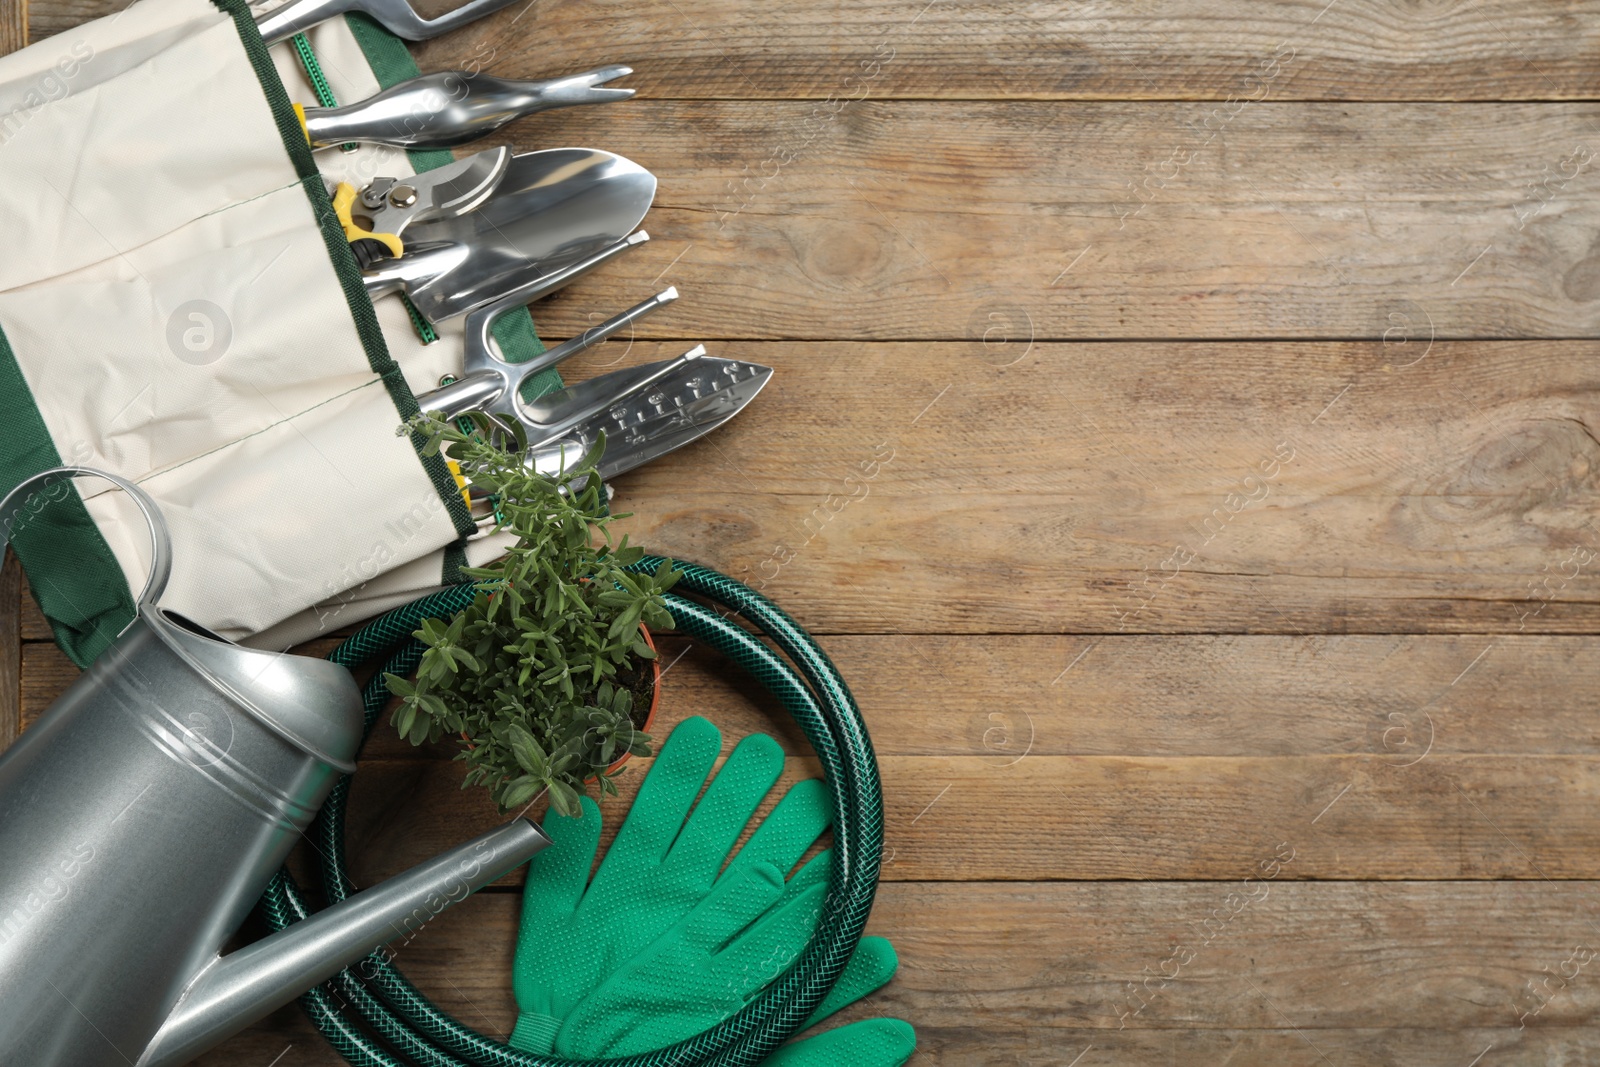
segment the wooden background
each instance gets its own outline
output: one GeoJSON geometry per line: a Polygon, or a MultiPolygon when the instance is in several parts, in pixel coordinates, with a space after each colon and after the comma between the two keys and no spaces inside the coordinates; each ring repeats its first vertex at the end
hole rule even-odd
{"type": "MultiPolygon", "coordinates": [[[[1600,722],[1592,708],[1600,670],[1600,361],[1600,1],[1330,0],[1048,3],[983,0],[533,0],[417,50],[424,71],[478,62],[497,74],[539,77],[616,61],[635,65],[636,102],[539,116],[508,129],[519,148],[584,143],[623,152],[660,175],[651,242],[534,311],[546,336],[561,338],[671,282],[685,298],[568,374],[675,353],[692,342],[778,368],[763,398],[716,437],[618,481],[636,541],[746,577],[814,628],[854,684],[883,760],[890,846],[872,929],[895,940],[900,975],[849,1017],[891,1013],[917,1026],[920,1064],[1497,1066],[1592,1063],[1600,1024],[1600,722]]],[[[442,752],[377,743],[363,764],[351,834],[366,883],[495,822],[442,752]]],[[[443,915],[400,951],[401,968],[442,1005],[492,1034],[512,1024],[508,974],[518,897],[507,883],[443,915]]],[[[72,675],[9,569],[0,593],[0,740],[40,711],[72,675]]],[[[734,737],[774,729],[806,774],[805,744],[710,653],[669,638],[664,719],[703,711],[734,737]]],[[[198,1062],[288,1067],[339,1062],[291,1007],[198,1062]]],[[[0,1],[0,48],[105,13],[120,0],[0,1]]]]}

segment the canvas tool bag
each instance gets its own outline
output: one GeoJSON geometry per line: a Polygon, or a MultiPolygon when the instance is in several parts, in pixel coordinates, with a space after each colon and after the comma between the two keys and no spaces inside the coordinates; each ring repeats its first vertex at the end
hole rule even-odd
{"type": "MultiPolygon", "coordinates": [[[[399,295],[370,300],[329,198],[323,174],[361,186],[377,175],[401,177],[450,161],[450,154],[379,147],[310,149],[291,106],[354,102],[418,72],[402,42],[363,16],[340,16],[268,51],[243,0],[140,0],[124,10],[0,58],[0,493],[60,462],[103,469],[136,482],[158,502],[172,532],[174,564],[163,605],[229,638],[279,648],[354,623],[456,578],[458,568],[502,552],[504,537],[480,537],[450,469],[396,429],[417,410],[415,397],[462,367],[460,326],[428,340],[399,295]]],[[[146,552],[133,502],[103,482],[80,478],[72,491],[15,532],[12,543],[59,644],[79,666],[91,662],[132,617],[146,552]]],[[[503,317],[495,338],[512,361],[542,350],[526,311],[503,317]]]]}

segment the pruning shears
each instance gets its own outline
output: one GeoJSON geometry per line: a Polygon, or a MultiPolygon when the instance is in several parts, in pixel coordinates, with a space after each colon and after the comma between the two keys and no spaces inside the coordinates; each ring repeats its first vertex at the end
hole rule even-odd
{"type": "Polygon", "coordinates": [[[377,177],[359,191],[350,182],[335,183],[331,191],[333,207],[363,269],[379,259],[402,256],[405,250],[401,234],[412,222],[453,217],[472,211],[490,197],[503,178],[511,161],[511,148],[500,146],[406,178],[377,177]]]}

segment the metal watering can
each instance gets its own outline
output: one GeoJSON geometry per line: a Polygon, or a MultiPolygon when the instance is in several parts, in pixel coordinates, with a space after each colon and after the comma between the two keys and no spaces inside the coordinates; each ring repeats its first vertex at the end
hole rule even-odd
{"type": "Polygon", "coordinates": [[[156,606],[170,573],[170,538],[155,503],[132,483],[90,468],[58,467],[27,479],[0,502],[0,531],[6,539],[42,507],[76,475],[102,476],[130,494],[146,517],[155,549],[134,622],[0,759],[0,1063],[8,1067],[160,1067],[181,1064],[531,858],[549,841],[535,825],[521,818],[227,956],[219,955],[319,808],[339,775],[352,771],[362,732],[362,703],[349,671],[328,661],[243,648],[156,606]]]}

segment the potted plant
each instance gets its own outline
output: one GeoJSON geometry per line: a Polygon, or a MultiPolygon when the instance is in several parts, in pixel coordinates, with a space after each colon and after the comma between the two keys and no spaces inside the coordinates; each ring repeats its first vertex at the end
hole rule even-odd
{"type": "Polygon", "coordinates": [[[444,449],[469,486],[487,492],[496,504],[496,529],[510,529],[518,538],[503,558],[486,567],[462,570],[481,585],[472,603],[451,619],[426,619],[415,635],[426,645],[415,682],[386,674],[388,689],[400,698],[390,721],[415,746],[455,734],[463,739],[458,757],[470,766],[464,783],[487,786],[501,810],[518,808],[545,791],[554,810],[577,815],[580,795],[592,780],[602,796],[617,792],[613,778],[628,755],[649,755],[648,719],[654,712],[659,663],[647,629],[673,626],[663,595],[679,577],[665,563],[652,574],[626,571],[644,552],[612,539],[608,509],[596,467],[605,441],[557,478],[524,464],[525,437],[478,413],[467,417],[471,430],[424,412],[401,428],[426,437],[425,455],[444,449]]]}

